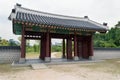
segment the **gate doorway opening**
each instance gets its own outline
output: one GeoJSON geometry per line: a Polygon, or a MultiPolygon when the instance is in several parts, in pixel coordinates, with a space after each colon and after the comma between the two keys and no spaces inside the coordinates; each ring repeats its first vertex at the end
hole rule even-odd
{"type": "Polygon", "coordinates": [[[26,59],[39,59],[40,53],[40,40],[31,40],[27,39],[26,42],[26,59]]]}
{"type": "Polygon", "coordinates": [[[53,39],[50,41],[52,41],[51,44],[51,58],[62,58],[62,47],[63,49],[62,43],[62,39],[51,38],[53,39]]]}

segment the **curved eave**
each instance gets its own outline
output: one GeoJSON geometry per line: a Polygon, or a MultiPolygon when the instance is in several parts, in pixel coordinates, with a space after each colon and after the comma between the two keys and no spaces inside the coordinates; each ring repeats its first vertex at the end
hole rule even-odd
{"type": "Polygon", "coordinates": [[[87,18],[83,18],[75,17],[60,15],[48,13],[37,11],[21,7],[22,6],[15,6],[14,10],[13,8],[12,11],[12,12],[8,18],[8,19],[13,21],[13,28],[14,26],[14,21],[21,24],[30,25],[41,25],[54,26],[59,28],[63,28],[63,27],[68,29],[69,30],[73,29],[75,30],[86,31],[95,32],[97,31],[101,33],[106,33],[108,31],[108,27],[93,21],[87,18]],[[27,18],[23,16],[27,15],[28,17],[28,19],[24,19],[27,18]],[[17,15],[18,14],[20,15],[17,15]],[[37,18],[38,17],[40,18],[37,18]]]}
{"type": "Polygon", "coordinates": [[[45,26],[49,26],[50,29],[52,25],[53,26],[60,29],[65,29],[79,31],[77,30],[84,31],[95,32],[106,33],[107,31],[107,29],[102,29],[104,28],[99,29],[85,28],[81,27],[69,26],[69,27],[66,25],[67,26],[63,25],[51,24],[45,23],[41,23],[37,24],[37,23],[28,22],[17,20],[13,20],[13,26],[15,23],[22,24],[29,26],[39,26],[44,25],[45,26]]]}

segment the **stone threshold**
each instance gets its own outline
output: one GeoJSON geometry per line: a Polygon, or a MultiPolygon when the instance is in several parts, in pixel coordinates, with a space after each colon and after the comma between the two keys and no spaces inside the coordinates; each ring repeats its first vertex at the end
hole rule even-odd
{"type": "Polygon", "coordinates": [[[79,64],[88,63],[92,63],[104,61],[105,60],[96,60],[92,59],[94,60],[86,59],[82,59],[77,61],[64,59],[58,58],[54,58],[53,60],[52,58],[50,62],[46,62],[42,60],[38,59],[27,59],[24,63],[14,62],[12,64],[13,67],[25,67],[30,66],[30,68],[33,64],[33,66],[36,65],[44,65],[42,64],[47,65],[55,65],[68,64],[79,64]]]}

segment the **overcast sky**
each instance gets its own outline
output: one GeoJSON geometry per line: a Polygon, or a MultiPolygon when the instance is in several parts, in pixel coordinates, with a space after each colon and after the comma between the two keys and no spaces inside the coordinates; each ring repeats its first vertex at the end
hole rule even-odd
{"type": "Polygon", "coordinates": [[[98,22],[102,24],[103,22],[107,22],[108,24],[108,26],[113,27],[120,19],[120,0],[0,0],[0,37],[7,39],[11,39],[12,38],[16,40],[18,36],[14,35],[12,31],[12,22],[8,20],[8,16],[10,15],[12,9],[16,3],[22,4],[22,6],[28,8],[41,11],[52,13],[66,15],[80,17],[87,16],[92,20],[98,22]]]}

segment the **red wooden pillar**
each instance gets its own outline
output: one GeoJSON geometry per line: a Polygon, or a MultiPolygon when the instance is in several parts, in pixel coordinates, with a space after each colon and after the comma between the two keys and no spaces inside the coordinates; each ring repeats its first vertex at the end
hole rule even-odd
{"type": "Polygon", "coordinates": [[[74,60],[78,60],[78,53],[77,50],[78,52],[77,48],[78,50],[77,42],[78,44],[77,40],[78,42],[77,37],[78,36],[74,35],[74,60]]]}
{"type": "Polygon", "coordinates": [[[67,59],[72,59],[72,38],[70,37],[68,38],[67,39],[67,43],[66,47],[67,59]]]}
{"type": "Polygon", "coordinates": [[[25,29],[23,25],[22,28],[22,34],[21,39],[22,37],[21,42],[21,57],[19,62],[25,62],[26,52],[26,44],[25,33],[25,29]]]}
{"type": "MultiPolygon", "coordinates": [[[[41,41],[40,39],[40,45],[39,43],[40,47],[40,53],[39,58],[40,60],[42,55],[41,52],[42,48],[41,44],[42,46],[41,41]]],[[[41,39],[42,39],[42,38],[41,37],[41,39]]]]}
{"type": "Polygon", "coordinates": [[[49,37],[49,40],[48,39],[46,33],[42,35],[41,38],[41,54],[40,58],[43,60],[45,60],[45,59],[48,55],[48,57],[52,56],[50,55],[51,51],[50,47],[51,49],[51,43],[50,45],[51,40],[49,37]],[[48,43],[46,42],[49,41],[49,46],[48,44],[47,46],[48,43]],[[49,47],[49,52],[48,50],[49,47]]]}
{"type": "Polygon", "coordinates": [[[93,45],[93,36],[91,35],[89,39],[90,39],[89,44],[89,58],[92,59],[93,53],[93,48],[94,50],[93,45]]]}
{"type": "Polygon", "coordinates": [[[42,55],[41,53],[42,49],[42,36],[41,38],[39,46],[40,44],[40,52],[39,59],[41,59],[42,55]]]}
{"type": "Polygon", "coordinates": [[[65,39],[63,39],[62,46],[63,46],[62,50],[63,54],[62,53],[62,58],[63,58],[67,57],[65,55],[65,39]]]}
{"type": "Polygon", "coordinates": [[[83,37],[78,37],[77,44],[77,48],[78,56],[81,60],[82,57],[83,51],[83,47],[82,43],[83,45],[82,38],[83,37]]]}
{"type": "Polygon", "coordinates": [[[79,54],[79,58],[82,59],[83,57],[83,44],[82,40],[79,44],[80,47],[79,48],[80,53],[79,54]]]}
{"type": "Polygon", "coordinates": [[[51,36],[49,34],[49,56],[51,59],[51,36]]]}
{"type": "Polygon", "coordinates": [[[44,57],[45,51],[45,42],[44,38],[46,37],[42,36],[41,37],[41,45],[40,49],[41,47],[40,54],[40,59],[44,60],[44,59],[45,55],[44,57]]]}
{"type": "Polygon", "coordinates": [[[46,54],[46,34],[44,34],[43,37],[43,60],[45,60],[46,54]]]}
{"type": "Polygon", "coordinates": [[[79,44],[79,40],[77,40],[77,51],[79,58],[80,56],[80,51],[79,44]]]}
{"type": "Polygon", "coordinates": [[[88,37],[84,37],[82,42],[83,46],[82,45],[83,55],[82,53],[83,58],[88,59],[89,58],[89,54],[88,51],[89,53],[88,47],[88,43],[87,39],[90,39],[88,37]]]}
{"type": "Polygon", "coordinates": [[[46,47],[46,51],[44,52],[46,52],[45,56],[45,60],[46,62],[50,61],[50,39],[51,39],[48,31],[46,34],[46,45],[45,43],[46,47]]]}
{"type": "Polygon", "coordinates": [[[25,51],[26,45],[25,34],[24,25],[22,28],[22,35],[21,48],[21,58],[25,58],[25,54],[26,50],[25,51]]]}
{"type": "Polygon", "coordinates": [[[85,41],[82,41],[82,58],[85,58],[86,52],[86,50],[85,41]]]}

